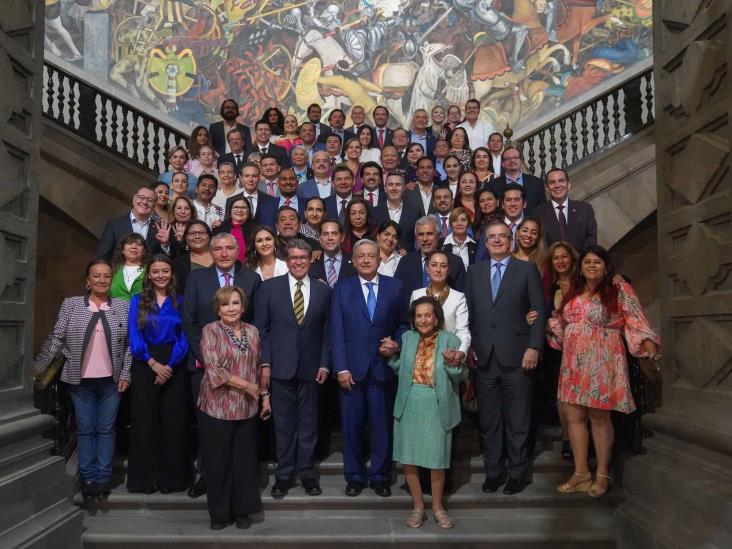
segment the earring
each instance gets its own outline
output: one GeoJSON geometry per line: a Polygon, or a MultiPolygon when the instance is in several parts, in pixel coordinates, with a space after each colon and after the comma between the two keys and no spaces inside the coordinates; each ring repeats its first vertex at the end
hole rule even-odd
{"type": "Polygon", "coordinates": [[[85,286],[85,288],[88,292],[91,288],[91,287],[89,283],[87,282],[85,286]]]}

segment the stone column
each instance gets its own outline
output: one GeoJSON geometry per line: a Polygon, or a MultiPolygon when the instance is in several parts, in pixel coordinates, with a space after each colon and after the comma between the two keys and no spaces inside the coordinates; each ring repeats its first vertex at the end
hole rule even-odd
{"type": "Polygon", "coordinates": [[[40,414],[32,406],[31,366],[32,362],[38,192],[39,137],[41,132],[41,112],[44,22],[44,0],[4,3],[0,23],[0,80],[3,88],[0,94],[0,214],[0,547],[68,548],[81,546],[81,514],[68,499],[69,483],[62,458],[50,455],[51,442],[40,436],[53,425],[53,418],[40,414]]]}
{"type": "Polygon", "coordinates": [[[732,109],[732,90],[727,72],[730,64],[731,0],[654,0],[654,66],[656,96],[656,146],[659,260],[663,349],[663,407],[644,421],[656,434],[646,441],[647,454],[629,461],[624,472],[624,487],[627,499],[617,512],[620,520],[619,542],[620,548],[732,547],[732,516],[729,511],[732,489],[732,179],[730,172],[730,113],[732,109]]]}

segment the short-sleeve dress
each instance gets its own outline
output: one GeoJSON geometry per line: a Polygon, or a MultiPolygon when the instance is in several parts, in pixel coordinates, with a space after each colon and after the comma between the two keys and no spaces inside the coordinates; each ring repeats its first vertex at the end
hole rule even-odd
{"type": "Polygon", "coordinates": [[[556,348],[563,347],[563,351],[558,390],[558,400],[564,402],[592,408],[630,413],[636,409],[631,393],[625,349],[623,342],[623,336],[633,357],[642,355],[641,343],[648,339],[660,345],[659,336],[653,331],[631,286],[623,281],[618,286],[618,306],[616,314],[609,316],[598,294],[588,298],[576,296],[565,305],[562,315],[563,332],[550,338],[550,344],[556,348]]]}

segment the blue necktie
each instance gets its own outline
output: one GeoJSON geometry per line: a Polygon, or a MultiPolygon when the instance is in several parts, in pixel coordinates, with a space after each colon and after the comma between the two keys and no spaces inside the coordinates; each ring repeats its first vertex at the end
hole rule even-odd
{"type": "Polygon", "coordinates": [[[428,286],[429,282],[429,277],[426,268],[426,261],[423,261],[423,269],[422,286],[423,288],[428,286]]]}
{"type": "Polygon", "coordinates": [[[373,321],[375,311],[376,307],[376,299],[373,287],[375,283],[373,282],[366,282],[368,290],[367,301],[367,307],[370,319],[373,321]]]}
{"type": "Polygon", "coordinates": [[[495,270],[492,276],[491,281],[491,289],[492,297],[493,301],[495,301],[501,281],[502,276],[501,275],[501,268],[504,266],[500,263],[496,263],[494,266],[495,270]]]}

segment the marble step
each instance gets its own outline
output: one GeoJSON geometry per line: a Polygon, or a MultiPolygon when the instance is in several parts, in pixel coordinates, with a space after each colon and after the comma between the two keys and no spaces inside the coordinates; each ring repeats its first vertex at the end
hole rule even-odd
{"type": "Polygon", "coordinates": [[[287,548],[307,546],[333,548],[351,545],[363,548],[390,545],[408,548],[436,547],[534,549],[560,548],[569,549],[611,549],[616,547],[612,510],[604,507],[558,508],[451,509],[451,515],[456,524],[454,529],[442,530],[434,522],[430,511],[428,521],[419,529],[408,528],[404,523],[409,509],[408,504],[398,510],[380,509],[335,509],[328,512],[304,510],[268,510],[253,518],[255,522],[249,530],[238,530],[232,525],[219,532],[210,531],[208,514],[204,509],[167,511],[147,510],[137,512],[116,510],[85,517],[84,547],[106,549],[171,546],[181,549],[230,546],[251,546],[273,548],[287,548]]]}

